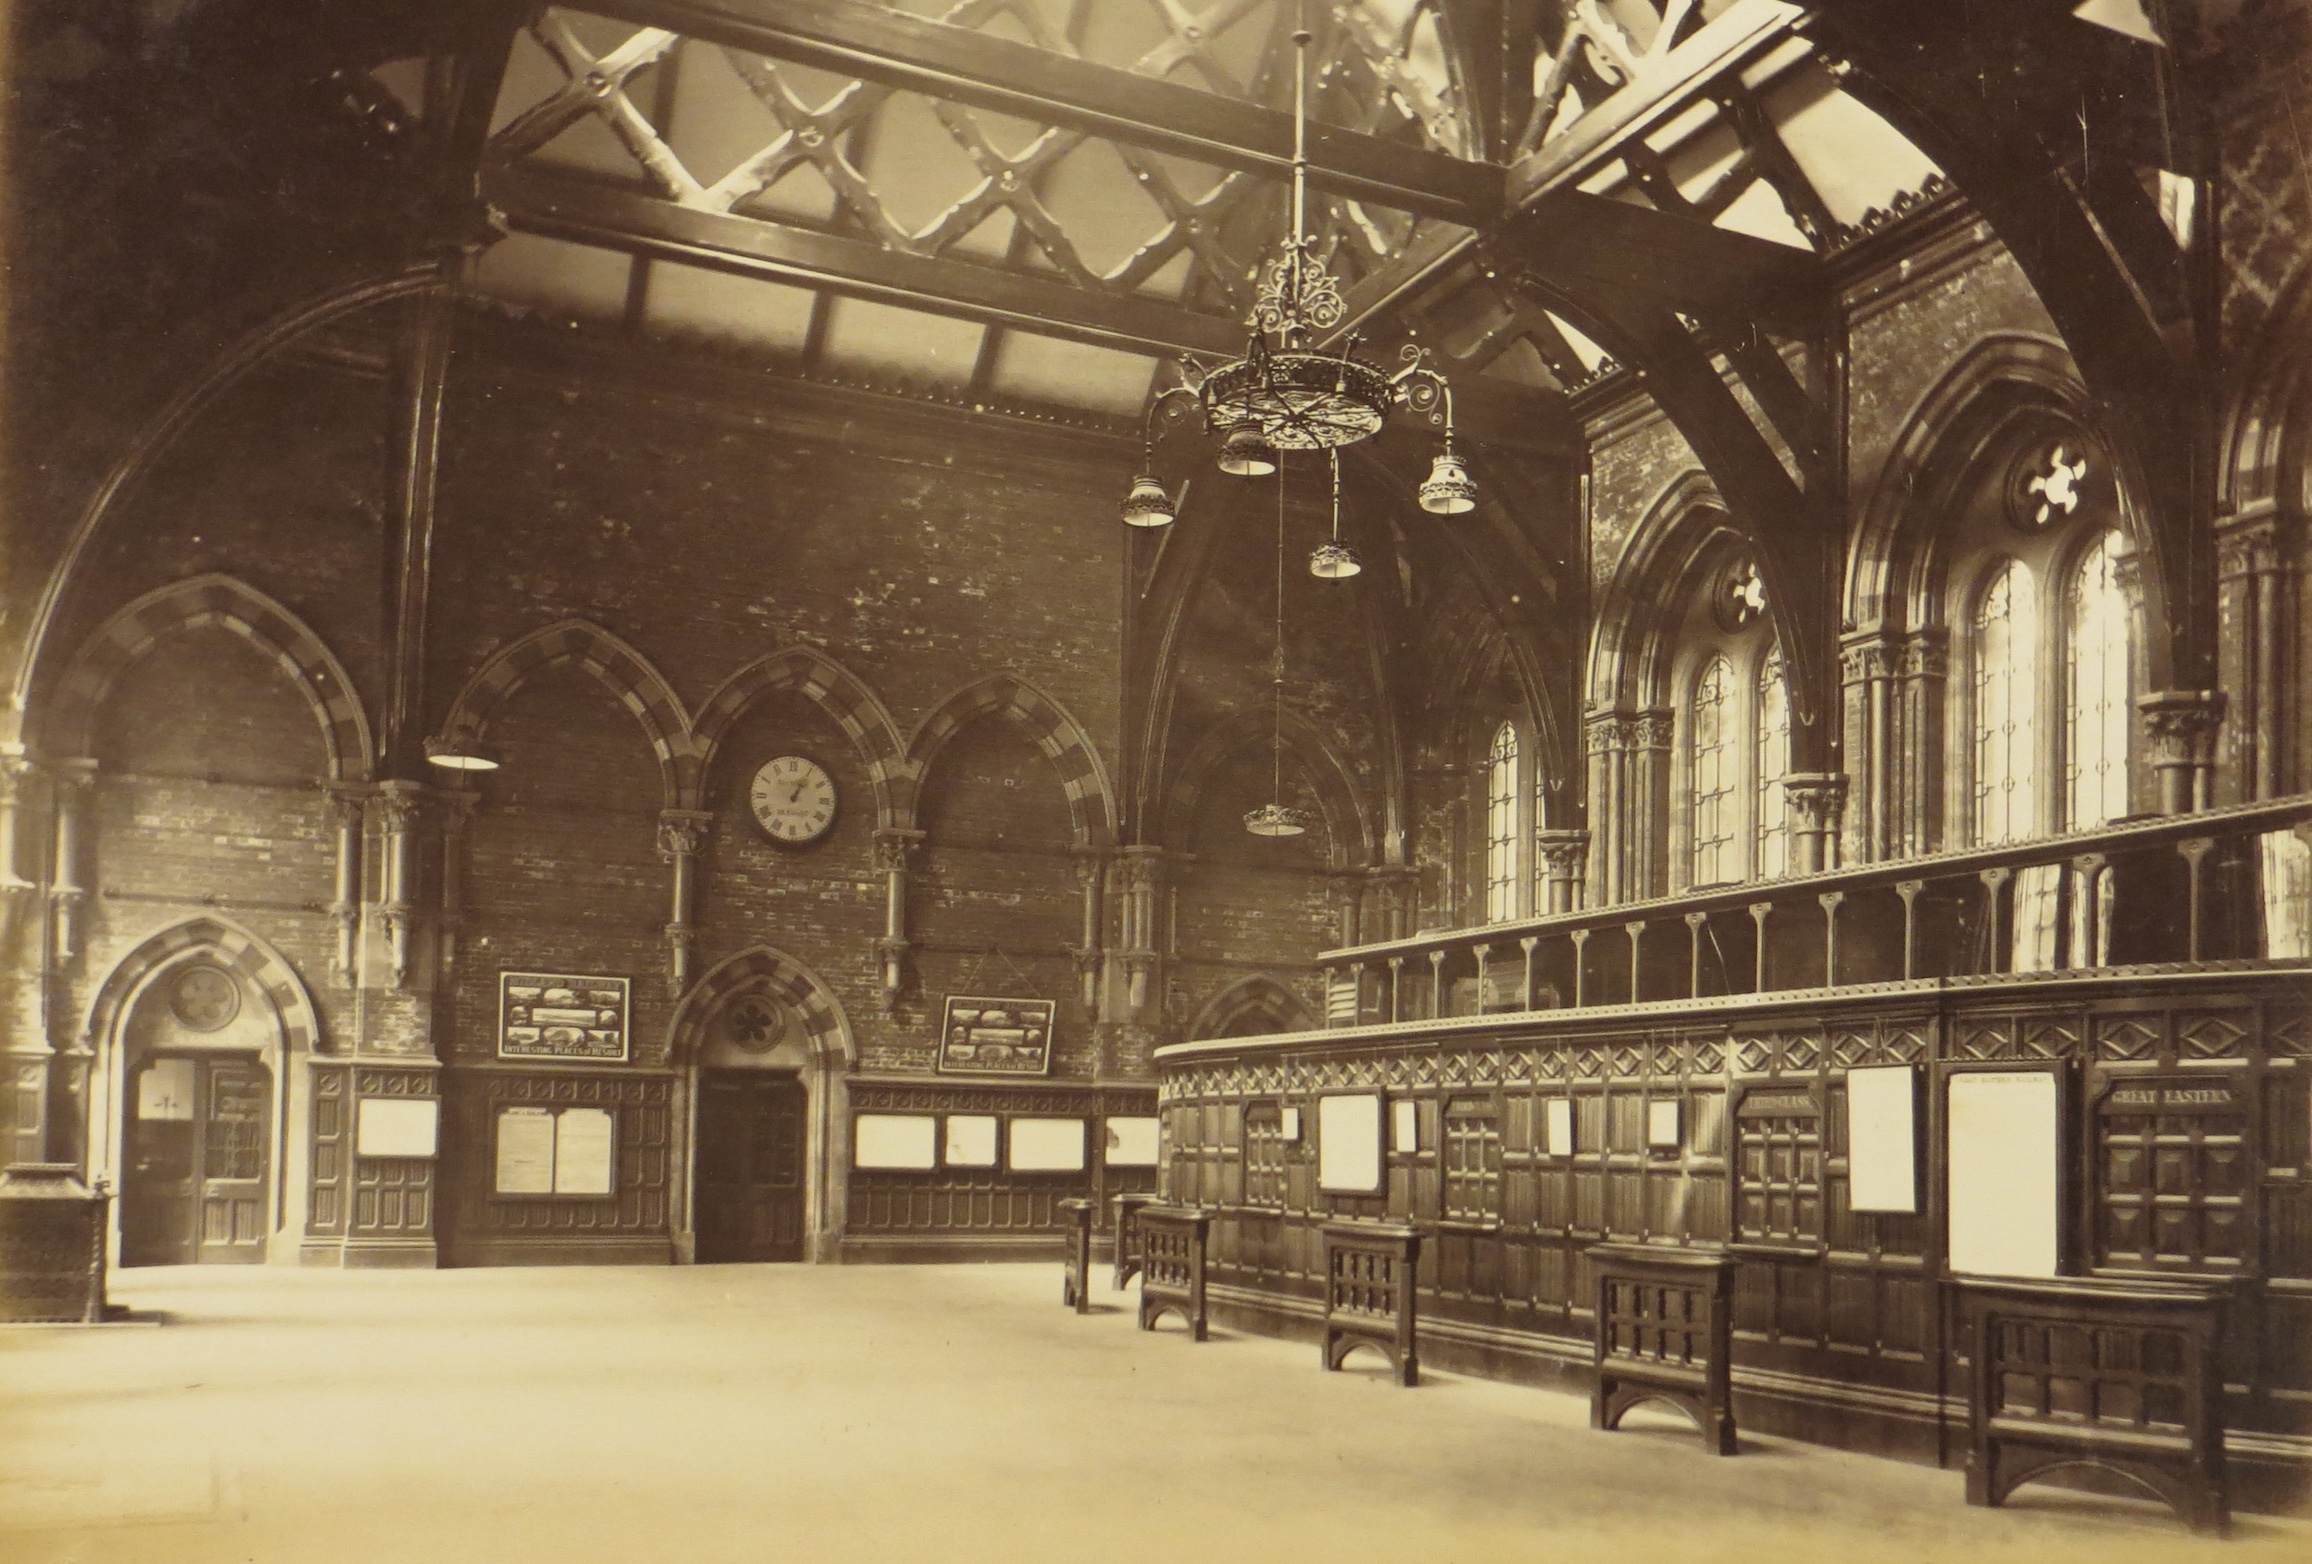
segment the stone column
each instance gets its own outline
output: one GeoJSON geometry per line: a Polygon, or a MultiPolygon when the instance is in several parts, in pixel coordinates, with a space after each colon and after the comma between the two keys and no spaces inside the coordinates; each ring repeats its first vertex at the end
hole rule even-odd
{"type": "Polygon", "coordinates": [[[1941,850],[1948,659],[1948,633],[1938,627],[1913,631],[1903,642],[1895,674],[1896,686],[1891,705],[1892,726],[1887,740],[1886,763],[1890,778],[1888,799],[1893,815],[1884,831],[1886,857],[1911,857],[1941,850]]]}
{"type": "Polygon", "coordinates": [[[436,794],[441,807],[441,822],[440,973],[446,979],[454,968],[465,923],[463,907],[464,883],[464,835],[479,801],[478,793],[461,788],[436,794]]]}
{"type": "Polygon", "coordinates": [[[2136,702],[2149,744],[2151,768],[2158,782],[2158,813],[2173,815],[2195,812],[2210,807],[2216,742],[2226,709],[2226,696],[2220,691],[2171,690],[2147,694],[2136,702]]]}
{"type": "Polygon", "coordinates": [[[1849,805],[1848,834],[1860,859],[1875,860],[1892,855],[1891,828],[1897,816],[1896,795],[1900,763],[1897,743],[1896,676],[1901,653],[1892,636],[1882,627],[1845,637],[1839,653],[1845,712],[1846,752],[1856,773],[1867,780],[1867,786],[1857,790],[1849,805]]]}
{"type": "Polygon", "coordinates": [[[1104,891],[1108,874],[1108,855],[1095,850],[1084,850],[1074,859],[1081,904],[1081,942],[1071,951],[1077,975],[1080,1002],[1089,1010],[1099,1011],[1101,994],[1101,969],[1105,946],[1105,916],[1104,891]]]}
{"type": "Polygon", "coordinates": [[[2219,639],[2219,683],[2233,697],[2230,721],[2223,743],[2224,772],[2218,781],[2218,802],[2244,802],[2285,795],[2298,787],[2295,759],[2302,721],[2299,707],[2309,694],[2299,684],[2301,567],[2299,531],[2273,510],[2224,521],[2217,529],[2219,639]]]}
{"type": "Polygon", "coordinates": [[[1588,881],[1593,905],[1613,904],[1657,895],[1666,889],[1664,837],[1668,819],[1673,721],[1668,711],[1597,713],[1589,718],[1585,737],[1590,759],[1593,860],[1588,881]]]}
{"type": "MultiPolygon", "coordinates": [[[[1120,860],[1124,898],[1122,938],[1128,1014],[1137,1019],[1148,1010],[1161,958],[1160,894],[1162,887],[1162,848],[1138,844],[1124,849],[1120,860]]],[[[1161,1013],[1161,997],[1156,1006],[1161,1013]]]]}
{"type": "Polygon", "coordinates": [[[339,785],[327,789],[335,840],[334,897],[330,911],[337,928],[336,971],[349,984],[356,981],[359,925],[362,901],[363,823],[368,793],[365,788],[339,785]]]}
{"type": "Polygon", "coordinates": [[[1368,931],[1363,943],[1377,943],[1409,937],[1412,932],[1418,900],[1418,870],[1412,865],[1391,864],[1375,866],[1366,871],[1372,891],[1379,904],[1379,930],[1368,931]]]}
{"type": "Polygon", "coordinates": [[[1796,773],[1785,776],[1782,785],[1785,801],[1794,818],[1792,834],[1796,850],[1793,872],[1800,874],[1815,873],[1838,867],[1840,859],[1841,821],[1849,781],[1844,774],[1796,773]]]}
{"type": "Polygon", "coordinates": [[[29,786],[37,777],[37,767],[19,750],[0,755],[0,975],[14,970],[8,965],[17,933],[23,925],[25,910],[35,903],[39,886],[22,872],[27,866],[39,871],[36,861],[28,865],[21,852],[19,821],[27,805],[29,786]]]}
{"type": "Polygon", "coordinates": [[[1584,874],[1591,838],[1589,831],[1577,829],[1551,829],[1537,832],[1537,847],[1544,866],[1544,912],[1548,914],[1567,913],[1578,909],[1584,902],[1584,874]]]}
{"type": "Polygon", "coordinates": [[[59,971],[68,969],[79,957],[82,911],[88,893],[82,875],[85,842],[88,832],[87,810],[98,763],[91,759],[73,758],[51,762],[54,821],[54,842],[51,869],[50,905],[53,922],[50,947],[52,964],[59,971]]]}
{"type": "Polygon", "coordinates": [[[415,892],[416,836],[420,828],[425,788],[417,782],[393,780],[380,783],[372,800],[381,828],[381,882],[376,904],[384,935],[391,987],[400,988],[407,984],[415,925],[415,892]]]}
{"type": "Polygon", "coordinates": [[[670,915],[664,931],[667,950],[667,977],[670,994],[680,995],[687,986],[694,933],[693,913],[697,859],[705,844],[714,819],[711,812],[668,808],[659,814],[658,851],[671,864],[670,915]]]}

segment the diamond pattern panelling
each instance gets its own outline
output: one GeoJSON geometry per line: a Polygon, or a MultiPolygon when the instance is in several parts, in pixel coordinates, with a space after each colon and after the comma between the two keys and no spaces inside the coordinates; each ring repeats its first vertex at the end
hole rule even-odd
{"type": "Polygon", "coordinates": [[[2080,1038],[2076,1028],[2063,1022],[2043,1019],[2027,1022],[2023,1029],[2023,1052],[2029,1057],[2055,1059],[2067,1057],[2075,1051],[2080,1038]]]}
{"type": "Polygon", "coordinates": [[[2300,1013],[2273,1020],[2267,1030],[2267,1043],[2272,1053],[2301,1058],[2312,1058],[2312,1016],[2300,1013]]]}
{"type": "Polygon", "coordinates": [[[1833,1034],[1830,1044],[1831,1058],[1841,1067],[1850,1067],[1866,1063],[1875,1051],[1872,1039],[1864,1034],[1850,1031],[1843,1031],[1833,1034]]]}
{"type": "Polygon", "coordinates": [[[1961,1033],[1959,1051],[1962,1057],[1981,1060],[2017,1057],[2012,1021],[1994,1021],[1969,1024],[1961,1033]]]}
{"type": "Polygon", "coordinates": [[[1793,1072],[1807,1072],[1813,1070],[1822,1052],[1816,1040],[1802,1036],[1789,1036],[1781,1039],[1781,1068],[1793,1072]]]}
{"type": "Polygon", "coordinates": [[[2099,1056],[2105,1059],[2128,1061],[2150,1059],[2157,1051],[2160,1040],[2160,1028],[2139,1019],[2120,1018],[2101,1021],[2097,1026],[2097,1048],[2099,1056]]]}
{"type": "Polygon", "coordinates": [[[2210,1059],[2243,1057],[2246,1029],[2219,1015],[2202,1015],[2183,1019],[2177,1030],[2182,1052],[2185,1056],[2210,1059]]]}
{"type": "Polygon", "coordinates": [[[1750,1037],[1739,1039],[1735,1044],[1735,1061],[1740,1070],[1750,1073],[1763,1073],[1772,1065],[1775,1056],[1773,1047],[1768,1039],[1750,1037]]]}

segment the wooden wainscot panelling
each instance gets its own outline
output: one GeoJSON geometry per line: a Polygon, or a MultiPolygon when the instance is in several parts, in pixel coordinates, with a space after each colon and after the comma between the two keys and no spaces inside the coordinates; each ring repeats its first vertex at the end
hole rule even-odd
{"type": "MultiPolygon", "coordinates": [[[[886,1166],[856,1153],[848,1177],[848,1215],[840,1251],[845,1261],[921,1261],[1061,1258],[1070,1226],[1066,1202],[1090,1201],[1096,1253],[1113,1254],[1113,1195],[1154,1193],[1158,1170],[1109,1147],[1108,1119],[1142,1119],[1159,1114],[1153,1088],[1074,1086],[1061,1082],[995,1085],[912,1079],[853,1078],[848,1092],[852,1114],[920,1121],[929,1128],[927,1153],[920,1162],[886,1166]]],[[[1165,1122],[1157,1150],[1204,1143],[1203,1126],[1165,1122]]],[[[1171,1178],[1183,1181],[1176,1163],[1171,1178]]]]}
{"type": "Polygon", "coordinates": [[[485,1067],[446,1071],[444,1091],[447,1120],[455,1126],[454,1153],[445,1169],[444,1262],[455,1265],[669,1263],[674,1258],[668,1213],[672,1172],[672,1075],[628,1069],[485,1067]]]}
{"type": "Polygon", "coordinates": [[[435,1228],[441,1134],[436,1065],[379,1066],[364,1063],[350,1069],[351,1100],[344,1104],[338,1163],[350,1149],[350,1199],[345,1209],[342,1263],[348,1267],[433,1266],[439,1261],[435,1228]]]}
{"type": "Polygon", "coordinates": [[[306,1238],[301,1254],[306,1263],[336,1264],[341,1255],[351,1197],[352,1144],[354,1103],[351,1068],[342,1064],[313,1064],[311,1163],[306,1238]]]}
{"type": "Polygon", "coordinates": [[[1970,1368],[1948,1295],[1948,1085],[1961,1076],[2034,1074],[2055,1081],[2059,1268],[2230,1280],[2224,1402],[2237,1502],[2269,1509],[2303,1487],[2312,1461],[2312,1070],[2297,973],[2162,972],[2101,992],[2032,979],[1863,994],[1765,997],[1721,1027],[1666,1013],[1653,1025],[1563,1010],[1185,1045],[1159,1051],[1169,1199],[1214,1210],[1210,1258],[1213,1310],[1227,1324],[1311,1340],[1321,1328],[1323,1227],[1349,1213],[1406,1224],[1422,1235],[1421,1354],[1439,1366],[1540,1383],[1587,1376],[1598,1281],[1591,1245],[1731,1258],[1732,1394],[1744,1427],[1923,1461],[1963,1459],[1970,1368]],[[1381,1197],[1319,1192],[1310,1129],[1327,1095],[1377,1095],[1389,1128],[1409,1109],[1411,1136],[1392,1135],[1381,1197]],[[1908,1077],[1875,1079],[1866,1209],[1857,1209],[1849,1073],[1866,1068],[1908,1077]]]}

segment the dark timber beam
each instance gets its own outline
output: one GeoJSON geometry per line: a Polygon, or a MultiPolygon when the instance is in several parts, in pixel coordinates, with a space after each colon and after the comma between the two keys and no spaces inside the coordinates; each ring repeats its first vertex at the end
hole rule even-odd
{"type": "MultiPolygon", "coordinates": [[[[1292,121],[1288,114],[1134,72],[1064,56],[978,30],[921,18],[866,0],[587,0],[587,10],[747,51],[1046,124],[1062,126],[1215,166],[1284,181],[1291,173],[1292,121]]],[[[1308,136],[1313,186],[1342,196],[1471,226],[1485,226],[1502,211],[1503,169],[1314,122],[1308,136]]]]}
{"type": "Polygon", "coordinates": [[[1244,329],[1233,320],[1186,311],[1157,299],[1093,291],[1063,282],[966,262],[910,255],[867,240],[794,228],[761,220],[688,209],[651,195],[571,175],[525,168],[492,173],[486,186],[513,226],[525,231],[739,275],[850,295],[1125,351],[1161,355],[1189,352],[1234,357],[1244,348],[1244,329]]]}
{"type": "Polygon", "coordinates": [[[1685,313],[1743,319],[1799,335],[1817,330],[1832,303],[1825,270],[1813,253],[1627,202],[1570,190],[1547,192],[1488,237],[1486,249],[1502,261],[1556,277],[1571,285],[1595,283],[1648,296],[1685,313]]]}

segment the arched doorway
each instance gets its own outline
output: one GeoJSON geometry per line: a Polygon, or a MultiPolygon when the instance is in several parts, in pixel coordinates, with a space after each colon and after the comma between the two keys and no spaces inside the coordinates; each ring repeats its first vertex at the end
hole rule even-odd
{"type": "Polygon", "coordinates": [[[124,1022],[120,1138],[120,1263],[125,1266],[203,1263],[261,1263],[267,1258],[278,1158],[280,1028],[277,1017],[253,997],[239,975],[204,951],[160,973],[131,1004],[124,1022]]]}

